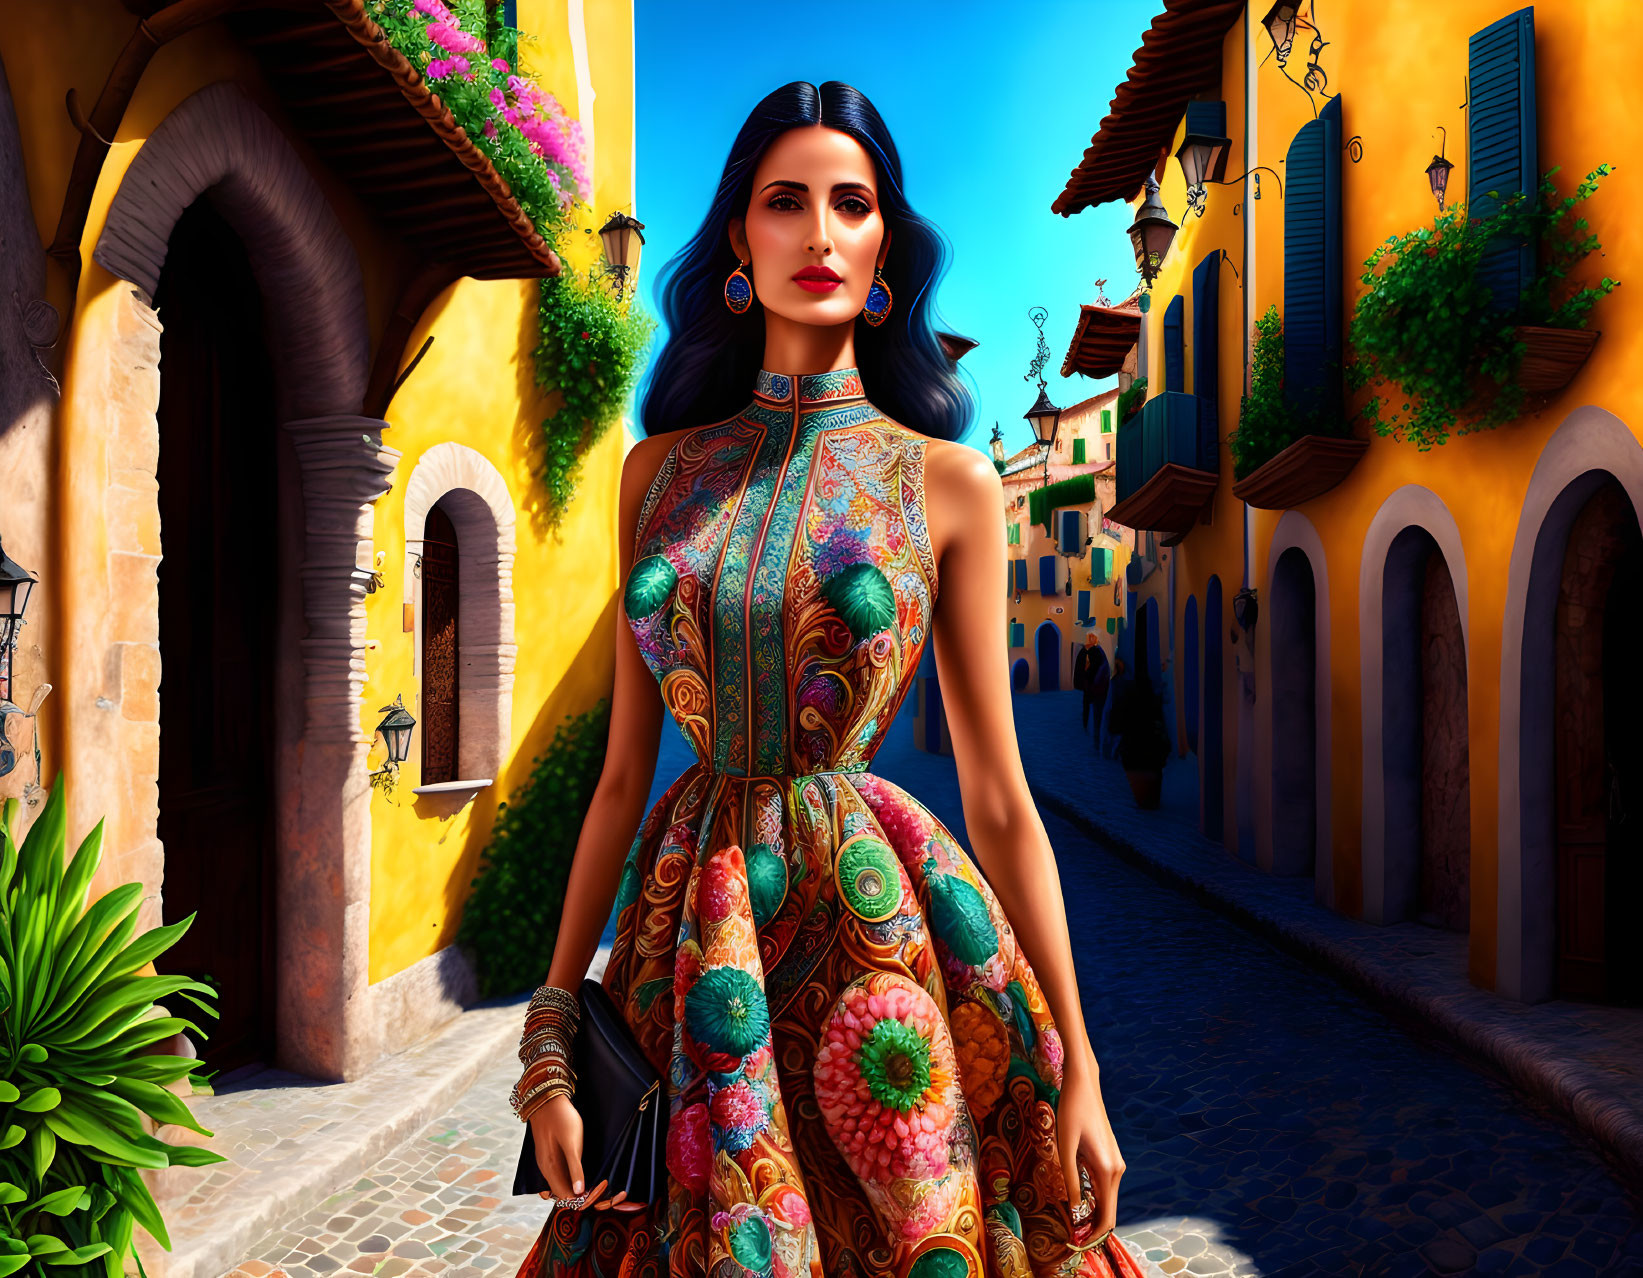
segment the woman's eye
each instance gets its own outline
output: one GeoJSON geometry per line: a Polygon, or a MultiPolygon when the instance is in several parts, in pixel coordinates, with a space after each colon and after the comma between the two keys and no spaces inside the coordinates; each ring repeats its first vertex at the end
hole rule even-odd
{"type": "Polygon", "coordinates": [[[872,211],[870,206],[859,197],[851,197],[841,203],[840,208],[858,216],[866,215],[872,211]]]}
{"type": "Polygon", "coordinates": [[[771,198],[768,207],[776,209],[796,208],[801,206],[795,197],[790,194],[783,193],[771,198]],[[788,201],[788,205],[783,205],[780,201],[788,201]]]}

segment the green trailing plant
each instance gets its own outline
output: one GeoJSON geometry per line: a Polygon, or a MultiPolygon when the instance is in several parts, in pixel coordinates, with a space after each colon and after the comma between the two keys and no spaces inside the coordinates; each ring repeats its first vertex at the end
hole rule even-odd
{"type": "Polygon", "coordinates": [[[197,994],[213,995],[209,986],[181,977],[140,973],[187,931],[193,917],[136,935],[143,885],[129,882],[86,906],[90,885],[101,859],[103,827],[99,822],[71,860],[66,858],[65,787],[60,774],[43,809],[19,846],[13,835],[19,804],[9,800],[0,811],[0,1053],[6,1065],[0,1080],[0,1277],[24,1271],[121,1278],[138,1225],[169,1250],[164,1220],[138,1172],[173,1166],[203,1166],[223,1159],[201,1147],[167,1144],[147,1132],[144,1118],[209,1135],[170,1086],[191,1078],[196,1058],[152,1053],[158,1043],[199,1027],[156,1006],[155,1000],[179,995],[210,1013],[197,994]]]}
{"type": "Polygon", "coordinates": [[[542,423],[541,480],[551,499],[552,520],[556,523],[573,496],[581,457],[618,419],[632,391],[656,322],[633,302],[619,300],[600,269],[578,272],[567,265],[560,276],[540,281],[540,338],[535,354],[537,383],[545,389],[559,389],[561,400],[556,412],[542,423]]]}
{"type": "Polygon", "coordinates": [[[1336,406],[1326,405],[1312,411],[1297,407],[1285,398],[1283,378],[1285,352],[1283,322],[1275,304],[1256,322],[1256,336],[1252,351],[1250,389],[1241,399],[1238,428],[1227,436],[1236,479],[1242,479],[1279,454],[1294,441],[1306,435],[1346,436],[1350,425],[1336,406]]]}
{"type": "Polygon", "coordinates": [[[1439,212],[1430,226],[1390,237],[1370,255],[1360,278],[1367,291],[1357,301],[1351,325],[1348,385],[1356,390],[1376,383],[1396,386],[1402,395],[1371,394],[1360,413],[1379,434],[1408,440],[1422,450],[1444,443],[1450,435],[1495,428],[1521,414],[1526,396],[1516,377],[1526,348],[1513,331],[1516,325],[1583,328],[1595,303],[1618,284],[1608,276],[1591,285],[1575,286],[1568,279],[1575,266],[1601,247],[1576,209],[1614,168],[1606,163],[1588,174],[1571,195],[1559,199],[1552,181],[1555,168],[1543,175],[1532,201],[1521,192],[1505,197],[1488,217],[1472,218],[1465,203],[1439,212]],[[1525,239],[1538,246],[1543,262],[1512,310],[1502,315],[1478,271],[1486,252],[1504,241],[1525,239]]]}
{"type": "Polygon", "coordinates": [[[1140,408],[1146,399],[1147,379],[1144,375],[1134,380],[1128,388],[1120,393],[1116,402],[1116,417],[1120,425],[1128,421],[1140,408]]]}
{"type": "Polygon", "coordinates": [[[1053,533],[1050,516],[1054,510],[1061,507],[1086,506],[1095,500],[1096,492],[1094,473],[1084,473],[1048,484],[1029,492],[1029,523],[1044,525],[1047,532],[1053,533]]]}
{"type": "Polygon", "coordinates": [[[569,716],[545,752],[534,759],[530,780],[499,806],[489,845],[484,849],[458,932],[458,942],[473,954],[482,998],[513,993],[540,985],[549,970],[563,905],[565,887],[587,809],[604,764],[609,724],[609,703],[603,699],[581,716],[569,716]]]}

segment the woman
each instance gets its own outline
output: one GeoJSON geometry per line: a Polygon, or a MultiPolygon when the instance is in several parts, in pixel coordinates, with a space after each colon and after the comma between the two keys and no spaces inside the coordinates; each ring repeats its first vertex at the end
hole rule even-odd
{"type": "Polygon", "coordinates": [[[623,591],[607,761],[580,836],[541,1013],[551,1019],[587,970],[614,898],[619,929],[604,983],[670,1091],[667,1202],[634,1205],[583,1182],[580,1121],[562,1065],[574,1004],[554,1031],[527,1029],[528,1052],[548,1052],[547,1084],[527,1070],[522,1104],[556,1207],[521,1275],[914,1275],[1138,1274],[1111,1231],[1123,1162],[1106,1115],[1081,1013],[1055,861],[1019,765],[1005,667],[1000,480],[982,453],[955,443],[972,405],[930,327],[931,294],[944,257],[940,235],[907,206],[896,147],[871,103],[847,84],[793,82],[763,99],[739,132],[702,229],[666,270],[662,306],[670,334],[642,398],[647,433],[625,461],[619,505],[623,591]],[[866,770],[933,637],[969,831],[992,886],[948,832],[910,795],[866,770]],[[697,760],[645,814],[664,707],[696,747],[697,760]]]}

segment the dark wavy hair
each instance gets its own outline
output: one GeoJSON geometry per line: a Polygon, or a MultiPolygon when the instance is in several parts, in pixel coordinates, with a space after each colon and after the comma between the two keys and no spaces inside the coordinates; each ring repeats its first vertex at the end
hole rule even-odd
{"type": "Polygon", "coordinates": [[[856,361],[868,399],[888,417],[928,436],[959,439],[973,415],[973,399],[939,342],[933,323],[935,287],[949,260],[948,244],[939,230],[912,210],[905,197],[900,156],[880,115],[864,95],[847,83],[794,81],[770,93],[753,109],[734,141],[710,207],[697,233],[659,274],[660,307],[669,337],[650,369],[641,397],[640,418],[647,435],[726,420],[748,405],[763,358],[765,341],[764,307],[755,304],[738,316],[723,301],[724,282],[739,263],[729,243],[728,222],[747,213],[753,176],[764,150],[788,129],[820,124],[853,136],[873,160],[878,181],[880,209],[892,239],[882,275],[894,298],[888,321],[876,328],[858,320],[855,336],[856,361]]]}

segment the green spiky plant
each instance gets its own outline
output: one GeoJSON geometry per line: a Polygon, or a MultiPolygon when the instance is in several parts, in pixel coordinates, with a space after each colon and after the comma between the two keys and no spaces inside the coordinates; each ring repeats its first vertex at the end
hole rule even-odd
{"type": "Polygon", "coordinates": [[[41,813],[19,845],[13,837],[19,804],[11,799],[0,810],[0,1120],[0,1278],[25,1271],[61,1278],[121,1278],[139,1224],[169,1251],[170,1243],[160,1211],[138,1172],[170,1166],[201,1166],[224,1160],[204,1148],[166,1144],[146,1131],[143,1116],[210,1136],[168,1086],[188,1076],[201,1064],[196,1058],[151,1053],[153,1046],[185,1030],[204,1036],[190,1021],[165,1014],[154,1000],[180,995],[214,1015],[194,994],[212,995],[212,989],[182,976],[142,975],[142,969],[183,935],[194,917],[136,935],[143,885],[134,882],[114,889],[86,907],[91,882],[101,860],[103,827],[100,821],[71,860],[66,858],[65,786],[60,774],[41,813]]]}

